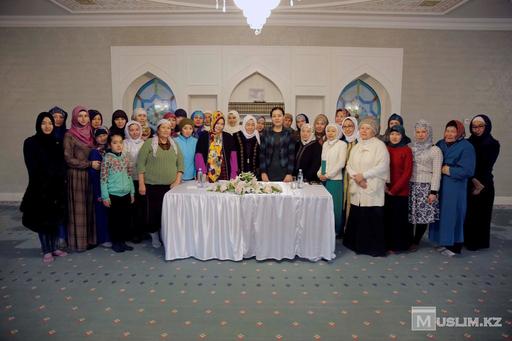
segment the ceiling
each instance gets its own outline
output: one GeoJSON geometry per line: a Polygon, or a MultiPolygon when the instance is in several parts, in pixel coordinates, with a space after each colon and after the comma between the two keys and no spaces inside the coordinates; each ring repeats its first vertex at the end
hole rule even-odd
{"type": "MultiPolygon", "coordinates": [[[[512,0],[294,0],[294,7],[290,6],[290,0],[281,0],[280,6],[273,11],[267,25],[342,27],[372,27],[397,28],[504,30],[512,30],[512,0]]],[[[0,0],[0,26],[135,26],[245,25],[240,11],[231,0],[226,0],[226,12],[222,11],[224,0],[59,0],[0,0]]]]}

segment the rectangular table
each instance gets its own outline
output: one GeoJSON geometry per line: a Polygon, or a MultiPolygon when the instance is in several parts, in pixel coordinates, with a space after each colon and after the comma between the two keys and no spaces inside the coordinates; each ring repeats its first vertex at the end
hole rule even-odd
{"type": "Polygon", "coordinates": [[[305,184],[303,189],[290,189],[289,184],[279,183],[284,193],[274,194],[246,194],[242,196],[230,193],[221,193],[211,192],[197,186],[195,182],[189,180],[166,193],[163,201],[161,234],[165,250],[165,260],[171,260],[192,257],[202,260],[214,259],[239,261],[245,258],[254,257],[258,260],[269,259],[292,259],[297,256],[315,261],[322,259],[330,260],[335,258],[335,239],[333,205],[332,197],[323,186],[305,184]]]}

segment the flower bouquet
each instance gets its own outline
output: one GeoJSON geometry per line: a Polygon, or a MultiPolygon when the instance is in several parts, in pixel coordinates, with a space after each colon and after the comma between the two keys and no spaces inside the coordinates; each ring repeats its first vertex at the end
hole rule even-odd
{"type": "Polygon", "coordinates": [[[214,184],[214,186],[207,189],[210,191],[223,193],[228,192],[234,193],[239,195],[250,194],[263,194],[282,193],[282,189],[279,185],[268,183],[262,183],[258,182],[254,174],[250,172],[243,172],[235,178],[229,181],[221,182],[214,184]]]}

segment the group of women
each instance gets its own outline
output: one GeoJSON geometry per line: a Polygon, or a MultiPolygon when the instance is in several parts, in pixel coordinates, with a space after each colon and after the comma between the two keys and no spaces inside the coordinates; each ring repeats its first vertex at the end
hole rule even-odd
{"type": "Polygon", "coordinates": [[[69,250],[82,251],[100,244],[120,252],[133,249],[124,243],[128,240],[138,243],[148,232],[155,248],[161,247],[159,234],[163,196],[170,189],[184,181],[197,179],[198,172],[209,182],[232,179],[241,172],[252,172],[263,181],[292,182],[300,172],[305,181],[324,185],[333,198],[336,235],[343,240],[344,245],[357,253],[380,257],[390,253],[416,250],[428,226],[430,239],[443,254],[450,256],[460,253],[463,244],[471,250],[489,247],[490,224],[494,195],[492,170],[499,153],[499,144],[491,135],[491,122],[486,115],[477,115],[471,122],[471,137],[466,141],[463,123],[454,120],[447,123],[443,138],[433,146],[432,126],[423,119],[416,123],[412,142],[406,135],[401,116],[391,115],[385,134],[380,135],[378,122],[370,116],[359,121],[345,109],[337,110],[334,123],[330,123],[326,115],[318,114],[311,125],[306,114],[298,114],[295,118],[296,129],[290,128],[294,118],[278,106],[270,111],[271,125],[267,127],[264,118],[246,115],[241,123],[239,113],[231,110],[226,117],[221,111],[210,112],[194,111],[189,119],[184,109],[164,114],[154,130],[149,126],[145,109],[135,109],[130,121],[125,111],[117,110],[112,114],[112,127],[104,127],[101,113],[78,106],[73,109],[70,129],[66,130],[67,112],[57,107],[36,117],[36,135],[25,139],[24,156],[29,175],[29,184],[22,203],[23,224],[39,234],[45,263],[67,254],[58,247],[58,238],[66,239],[69,250]],[[129,220],[120,212],[116,192],[125,198],[123,206],[134,204],[129,220]],[[130,178],[130,187],[123,183],[124,178],[130,178]]]}

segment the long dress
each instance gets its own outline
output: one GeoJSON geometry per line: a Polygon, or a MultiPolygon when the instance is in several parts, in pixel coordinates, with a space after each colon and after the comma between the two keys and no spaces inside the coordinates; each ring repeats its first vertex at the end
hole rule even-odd
{"type": "MultiPolygon", "coordinates": [[[[349,175],[346,167],[345,166],[343,173],[343,210],[345,217],[345,228],[348,221],[348,217],[350,212],[350,192],[348,189],[350,176],[349,175]]],[[[357,144],[357,140],[355,140],[351,142],[347,142],[347,162],[348,162],[353,147],[357,144]]]]}
{"type": "Polygon", "coordinates": [[[304,145],[301,141],[296,143],[296,164],[294,173],[295,177],[298,173],[299,169],[302,169],[304,178],[304,181],[313,182],[318,182],[320,181],[317,175],[317,172],[321,165],[321,160],[322,146],[315,140],[314,140],[304,145]]]}
{"type": "Polygon", "coordinates": [[[88,169],[90,162],[88,158],[91,149],[85,144],[81,142],[69,133],[66,133],[64,139],[64,155],[68,168],[67,182],[68,204],[68,245],[71,250],[76,251],[85,251],[88,247],[96,244],[96,236],[93,197],[92,189],[89,182],[88,169]]]}
{"type": "MultiPolygon", "coordinates": [[[[110,239],[108,227],[108,213],[107,209],[103,204],[101,197],[100,180],[100,170],[96,170],[90,167],[89,170],[89,179],[91,183],[93,192],[93,196],[95,211],[95,220],[97,240],[97,244],[101,244],[112,241],[110,239]]],[[[90,161],[102,161],[105,152],[97,149],[92,149],[89,158],[90,161]]]]}
{"type": "Polygon", "coordinates": [[[467,205],[467,183],[469,178],[473,175],[475,167],[475,154],[473,146],[466,140],[462,139],[452,144],[448,145],[444,140],[440,140],[436,145],[440,148],[443,153],[443,164],[449,166],[450,170],[450,176],[442,174],[441,185],[439,194],[440,210],[440,220],[436,221],[429,226],[429,239],[436,244],[444,246],[452,246],[457,243],[462,243],[464,239],[463,231],[467,205]]]}
{"type": "Polygon", "coordinates": [[[478,180],[484,187],[480,193],[475,195],[472,193],[474,188],[471,180],[468,186],[468,206],[464,229],[464,243],[467,249],[472,250],[476,250],[490,247],[490,228],[495,192],[492,170],[500,152],[500,144],[490,134],[492,126],[490,121],[486,115],[480,115],[486,122],[485,133],[480,137],[473,135],[467,140],[475,147],[476,159],[476,164],[475,173],[473,178],[478,180]]]}

